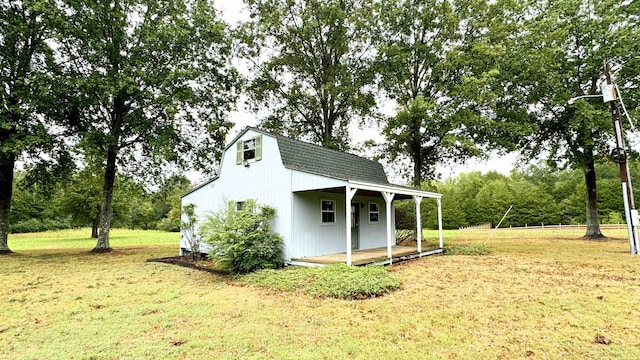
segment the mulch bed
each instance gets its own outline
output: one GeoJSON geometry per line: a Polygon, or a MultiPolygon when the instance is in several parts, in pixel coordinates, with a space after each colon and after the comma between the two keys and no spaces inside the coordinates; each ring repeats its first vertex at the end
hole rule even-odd
{"type": "Polygon", "coordinates": [[[200,264],[195,262],[191,261],[190,257],[180,256],[175,256],[171,257],[156,258],[148,259],[147,262],[154,262],[163,263],[185,267],[207,272],[220,275],[228,275],[228,272],[222,270],[209,267],[200,264]]]}

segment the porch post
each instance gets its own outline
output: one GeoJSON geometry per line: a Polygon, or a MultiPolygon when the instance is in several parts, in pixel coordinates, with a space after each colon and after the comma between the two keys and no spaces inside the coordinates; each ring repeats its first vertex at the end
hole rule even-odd
{"type": "Polygon", "coordinates": [[[384,198],[386,203],[386,219],[387,241],[387,252],[390,263],[392,262],[392,245],[391,222],[391,218],[392,202],[395,195],[394,193],[382,192],[384,198]]]}
{"type": "Polygon", "coordinates": [[[351,267],[352,263],[352,250],[351,227],[351,201],[358,189],[353,189],[346,185],[345,191],[345,213],[346,235],[346,264],[351,267]]]}
{"type": "Polygon", "coordinates": [[[443,242],[442,223],[442,215],[441,198],[437,198],[436,200],[438,209],[438,220],[439,240],[439,248],[442,249],[443,247],[443,242]]]}
{"type": "Polygon", "coordinates": [[[416,216],[417,238],[417,249],[419,254],[422,253],[422,248],[421,244],[422,238],[422,232],[421,219],[420,206],[422,198],[421,196],[415,195],[413,197],[415,203],[416,209],[416,216]]]}

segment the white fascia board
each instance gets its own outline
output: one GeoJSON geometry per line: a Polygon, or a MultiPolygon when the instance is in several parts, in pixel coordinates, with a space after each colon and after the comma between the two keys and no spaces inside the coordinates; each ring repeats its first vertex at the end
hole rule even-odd
{"type": "Polygon", "coordinates": [[[358,189],[374,191],[379,192],[387,192],[404,195],[415,196],[420,196],[422,197],[439,199],[442,198],[442,194],[425,191],[421,190],[402,187],[392,185],[388,185],[369,183],[358,181],[349,181],[349,187],[358,189]]]}

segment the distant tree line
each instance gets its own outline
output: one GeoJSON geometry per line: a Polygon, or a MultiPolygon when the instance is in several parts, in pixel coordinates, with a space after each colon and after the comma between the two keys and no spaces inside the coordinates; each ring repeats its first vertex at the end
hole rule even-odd
{"type": "MultiPolygon", "coordinates": [[[[532,166],[525,170],[513,170],[509,176],[494,172],[482,173],[478,171],[463,173],[455,177],[423,184],[423,189],[442,193],[443,226],[446,230],[490,223],[495,227],[509,207],[514,206],[500,227],[551,224],[586,224],[583,172],[576,169],[559,170],[543,166],[532,166]]],[[[66,179],[47,182],[38,181],[36,168],[17,172],[14,182],[11,233],[18,233],[84,227],[91,228],[91,237],[97,237],[101,198],[102,180],[99,175],[87,169],[75,172],[66,179]]],[[[166,231],[180,231],[181,196],[192,187],[191,182],[185,176],[172,176],[153,189],[146,189],[144,182],[125,175],[117,175],[113,206],[113,226],[119,228],[156,229],[166,231]]],[[[616,164],[610,163],[597,164],[599,194],[598,203],[599,215],[603,223],[624,223],[624,213],[618,168],[616,164]]],[[[415,206],[412,201],[396,202],[396,218],[398,228],[411,229],[415,228],[415,206]]],[[[437,228],[437,210],[432,200],[424,199],[421,208],[424,227],[437,228]]],[[[640,179],[640,160],[630,163],[632,178],[640,179]]],[[[640,187],[639,183],[635,189],[639,201],[640,187]]]]}
{"type": "MultiPolygon", "coordinates": [[[[586,224],[586,216],[585,185],[582,171],[577,169],[556,170],[546,167],[533,166],[525,170],[513,170],[509,176],[495,172],[481,173],[477,171],[463,174],[443,181],[424,184],[423,188],[442,193],[443,228],[452,229],[489,223],[495,227],[510,206],[514,206],[500,227],[551,224],[586,224]]],[[[624,223],[624,211],[618,166],[610,162],[596,165],[599,176],[597,184],[599,191],[598,203],[599,215],[602,223],[624,223]]],[[[411,200],[396,204],[396,218],[398,228],[413,229],[415,225],[415,206],[411,200]]],[[[421,207],[424,227],[437,228],[437,211],[435,205],[425,198],[421,207]]],[[[640,162],[636,161],[629,165],[633,179],[640,179],[640,162]]],[[[636,199],[640,199],[639,183],[634,189],[636,199]]]]}
{"type": "MultiPolygon", "coordinates": [[[[12,207],[12,221],[9,228],[12,233],[19,233],[72,228],[91,227],[91,237],[98,238],[98,232],[102,190],[102,179],[100,174],[86,170],[74,172],[68,179],[45,183],[35,180],[33,171],[21,171],[16,174],[12,207]]],[[[180,231],[181,195],[191,188],[191,183],[185,176],[171,176],[153,190],[146,189],[143,183],[125,175],[117,175],[115,181],[115,189],[113,197],[113,226],[120,228],[155,229],[167,231],[180,231]]]]}

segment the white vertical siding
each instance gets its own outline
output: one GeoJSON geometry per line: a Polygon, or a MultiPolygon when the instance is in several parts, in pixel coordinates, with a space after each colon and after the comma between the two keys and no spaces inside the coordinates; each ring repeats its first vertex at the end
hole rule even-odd
{"type": "Polygon", "coordinates": [[[316,192],[305,192],[303,193],[295,193],[293,197],[293,212],[295,215],[293,227],[293,238],[295,241],[291,248],[291,257],[296,258],[342,252],[346,251],[345,226],[345,198],[343,194],[316,192]],[[336,222],[332,224],[323,224],[321,221],[321,200],[336,200],[336,222]]]}
{"type": "MultiPolygon", "coordinates": [[[[262,135],[262,159],[258,161],[250,161],[248,167],[241,164],[236,164],[236,143],[231,144],[222,159],[219,178],[183,197],[181,205],[196,204],[195,213],[202,220],[205,215],[228,205],[228,201],[241,201],[252,199],[275,208],[277,217],[273,225],[273,230],[281,235],[284,241],[285,259],[324,255],[346,251],[345,224],[345,202],[344,187],[349,183],[345,181],[287,169],[283,166],[276,139],[249,129],[238,141],[242,141],[262,135]],[[336,200],[336,222],[332,224],[321,224],[321,203],[323,199],[336,200]],[[302,190],[325,189],[343,188],[342,193],[302,190]]],[[[382,247],[386,245],[386,212],[384,199],[380,197],[367,197],[356,194],[353,200],[364,205],[360,210],[359,249],[382,247]],[[379,209],[379,223],[369,223],[369,202],[377,202],[379,209]]],[[[181,237],[181,248],[190,248],[181,237]]]]}
{"type": "MultiPolygon", "coordinates": [[[[293,195],[293,214],[295,214],[292,236],[295,242],[291,247],[291,258],[297,258],[323,255],[342,252],[346,252],[345,207],[345,194],[322,192],[300,192],[293,195]],[[322,224],[321,219],[321,200],[336,200],[336,224],[322,224]]],[[[359,196],[356,194],[353,201],[362,203],[366,206],[360,210],[359,249],[365,249],[386,246],[386,213],[384,207],[384,200],[380,198],[359,196]],[[368,205],[370,201],[377,202],[380,206],[380,222],[370,224],[368,216],[368,205]]]]}
{"type": "Polygon", "coordinates": [[[385,202],[382,197],[359,197],[357,193],[353,201],[358,201],[364,204],[364,208],[361,208],[360,217],[359,239],[360,249],[366,249],[386,246],[386,211],[385,202]],[[379,212],[379,223],[369,223],[369,203],[373,202],[378,204],[379,212]]]}
{"type": "Polygon", "coordinates": [[[271,206],[276,209],[276,217],[272,229],[283,237],[285,244],[285,252],[287,259],[291,238],[290,230],[291,210],[291,171],[283,167],[276,139],[272,137],[249,130],[237,141],[242,141],[262,135],[262,159],[258,161],[250,161],[248,168],[241,164],[236,164],[236,144],[232,144],[223,155],[218,179],[187,195],[182,198],[182,206],[191,203],[196,205],[195,212],[201,220],[208,213],[218,210],[222,206],[226,206],[227,201],[241,201],[249,199],[256,199],[259,203],[271,206]]]}
{"type": "Polygon", "coordinates": [[[291,181],[292,187],[293,192],[317,189],[326,189],[340,187],[344,187],[348,184],[347,181],[331,178],[313,174],[296,171],[292,171],[291,181]]]}

